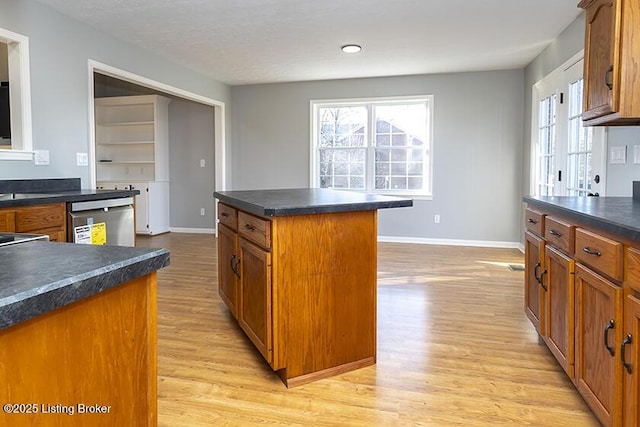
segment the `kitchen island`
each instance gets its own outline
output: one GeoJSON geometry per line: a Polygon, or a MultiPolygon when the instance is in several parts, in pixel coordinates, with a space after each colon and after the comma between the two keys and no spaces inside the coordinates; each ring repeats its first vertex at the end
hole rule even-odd
{"type": "Polygon", "coordinates": [[[156,350],[156,271],[169,264],[169,251],[161,249],[99,246],[33,241],[0,247],[0,374],[0,401],[4,407],[0,414],[0,425],[75,426],[156,425],[157,373],[156,350]]]}
{"type": "Polygon", "coordinates": [[[218,289],[221,297],[243,330],[271,367],[288,387],[299,385],[374,364],[376,360],[377,209],[413,206],[410,199],[324,189],[284,189],[280,190],[229,191],[213,193],[220,202],[218,206],[218,289]]]}

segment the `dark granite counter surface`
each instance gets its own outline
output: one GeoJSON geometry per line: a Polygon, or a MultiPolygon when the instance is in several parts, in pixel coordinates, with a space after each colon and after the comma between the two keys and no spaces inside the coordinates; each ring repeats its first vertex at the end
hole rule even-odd
{"type": "Polygon", "coordinates": [[[130,197],[140,194],[139,190],[103,190],[81,189],[81,182],[79,178],[64,178],[60,179],[35,179],[13,180],[0,180],[0,208],[43,204],[52,203],[60,203],[101,200],[130,197]]]}
{"type": "Polygon", "coordinates": [[[12,193],[4,194],[0,193],[0,208],[35,205],[51,203],[61,203],[102,200],[130,197],[140,194],[139,190],[78,190],[74,191],[59,192],[43,193],[12,193]]]}
{"type": "Polygon", "coordinates": [[[579,221],[583,224],[595,227],[613,234],[619,235],[631,241],[640,242],[640,201],[631,197],[540,197],[524,196],[523,201],[534,207],[579,221]]]}
{"type": "Polygon", "coordinates": [[[413,205],[413,199],[362,193],[350,191],[313,188],[297,188],[294,189],[252,190],[215,192],[214,196],[222,202],[254,214],[265,217],[353,211],[374,210],[387,208],[408,207],[413,205]]]}
{"type": "Polygon", "coordinates": [[[169,250],[135,247],[99,246],[39,241],[33,241],[8,246],[0,247],[0,329],[22,322],[47,312],[101,292],[169,265],[169,250]]]}

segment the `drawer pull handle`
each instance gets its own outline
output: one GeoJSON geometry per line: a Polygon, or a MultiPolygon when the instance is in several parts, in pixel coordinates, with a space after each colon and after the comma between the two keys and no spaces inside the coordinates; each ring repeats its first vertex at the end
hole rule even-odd
{"type": "Polygon", "coordinates": [[[224,212],[220,214],[222,215],[220,216],[224,217],[228,217],[229,215],[228,213],[224,212]]]}
{"type": "Polygon", "coordinates": [[[598,256],[598,257],[601,256],[601,252],[598,250],[594,250],[588,247],[584,247],[582,251],[588,254],[598,256]]]}
{"type": "Polygon", "coordinates": [[[544,284],[543,277],[547,272],[547,269],[545,269],[541,272],[540,277],[540,282],[539,282],[542,287],[546,293],[547,289],[548,290],[547,286],[544,284]]]}
{"type": "Polygon", "coordinates": [[[236,255],[232,255],[231,260],[231,268],[233,272],[238,278],[240,277],[240,273],[239,272],[238,267],[240,263],[240,258],[236,258],[236,255]]]}
{"type": "Polygon", "coordinates": [[[632,335],[628,334],[621,344],[621,360],[622,362],[624,367],[628,374],[632,374],[632,367],[631,363],[627,363],[625,359],[625,346],[632,343],[632,335]]]}
{"type": "Polygon", "coordinates": [[[536,280],[540,285],[541,283],[541,275],[539,278],[538,274],[538,270],[541,266],[541,263],[539,262],[535,265],[534,270],[534,276],[536,280]]]}
{"type": "Polygon", "coordinates": [[[539,222],[531,218],[528,218],[528,223],[535,224],[536,224],[538,223],[539,222]]]}
{"type": "Polygon", "coordinates": [[[608,342],[608,334],[610,330],[615,328],[615,323],[613,319],[611,319],[608,324],[604,329],[604,345],[605,347],[608,351],[611,356],[615,356],[615,351],[614,347],[610,346],[608,342]]]}
{"type": "Polygon", "coordinates": [[[607,89],[611,90],[613,89],[613,85],[611,81],[611,77],[614,68],[613,65],[610,65],[605,74],[605,85],[609,88],[607,89]]]}
{"type": "Polygon", "coordinates": [[[247,223],[247,224],[244,225],[244,228],[250,231],[255,231],[256,228],[252,225],[247,223]]]}
{"type": "Polygon", "coordinates": [[[549,234],[551,234],[553,236],[559,237],[563,235],[559,232],[553,229],[552,228],[549,232],[549,234]]]}

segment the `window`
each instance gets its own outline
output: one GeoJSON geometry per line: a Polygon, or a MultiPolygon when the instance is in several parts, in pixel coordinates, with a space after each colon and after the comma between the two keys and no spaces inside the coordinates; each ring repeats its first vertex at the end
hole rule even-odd
{"type": "Polygon", "coordinates": [[[377,99],[334,102],[312,101],[313,127],[311,161],[312,182],[315,187],[382,193],[431,196],[431,148],[433,96],[395,99],[377,99]]]}
{"type": "Polygon", "coordinates": [[[31,103],[29,72],[29,42],[28,37],[0,28],[0,43],[6,44],[6,65],[8,77],[8,85],[10,120],[10,140],[4,139],[0,144],[0,160],[31,160],[33,156],[32,147],[31,112],[31,103]]]}
{"type": "Polygon", "coordinates": [[[584,127],[581,119],[583,95],[582,60],[578,56],[534,85],[534,115],[532,123],[532,151],[532,194],[540,196],[585,196],[596,193],[603,194],[606,167],[605,150],[605,135],[602,128],[584,127]]]}

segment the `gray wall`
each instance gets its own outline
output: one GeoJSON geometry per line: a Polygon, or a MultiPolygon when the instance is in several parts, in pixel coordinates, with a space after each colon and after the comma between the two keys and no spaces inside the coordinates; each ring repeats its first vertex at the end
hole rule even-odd
{"type": "Polygon", "coordinates": [[[634,145],[640,145],[640,127],[608,127],[608,147],[625,145],[627,153],[627,160],[625,164],[607,164],[607,173],[606,196],[626,196],[628,197],[632,195],[632,181],[640,181],[640,164],[633,164],[633,157],[634,145]]]}
{"type": "MultiPolygon", "coordinates": [[[[15,161],[0,161],[0,179],[43,177],[81,177],[84,188],[89,186],[89,168],[76,166],[76,152],[88,152],[88,58],[175,87],[229,104],[230,87],[131,45],[118,40],[58,13],[52,9],[33,0],[0,0],[0,27],[29,37],[30,45],[33,135],[34,149],[50,150],[50,166],[34,166],[31,162],[15,161]]],[[[230,145],[226,152],[231,156],[230,145]]],[[[231,119],[227,116],[227,128],[231,119]]]]}
{"type": "Polygon", "coordinates": [[[0,42],[0,81],[8,81],[9,78],[8,73],[8,55],[7,44],[0,42]]]}
{"type": "Polygon", "coordinates": [[[427,239],[446,239],[485,242],[518,242],[520,238],[519,219],[520,206],[523,105],[523,70],[361,79],[245,86],[231,88],[233,156],[233,189],[301,187],[309,186],[310,100],[346,98],[434,94],[433,200],[416,200],[413,208],[380,210],[378,231],[381,236],[427,239]],[[441,224],[433,224],[433,214],[441,214],[441,224]]]}
{"type": "Polygon", "coordinates": [[[214,201],[213,197],[215,176],[214,161],[214,112],[213,107],[174,98],[169,105],[169,156],[170,178],[170,227],[211,229],[215,228],[214,201]],[[200,167],[200,159],[205,159],[205,168],[200,167]],[[205,208],[205,216],[200,215],[200,208],[205,208]]]}

